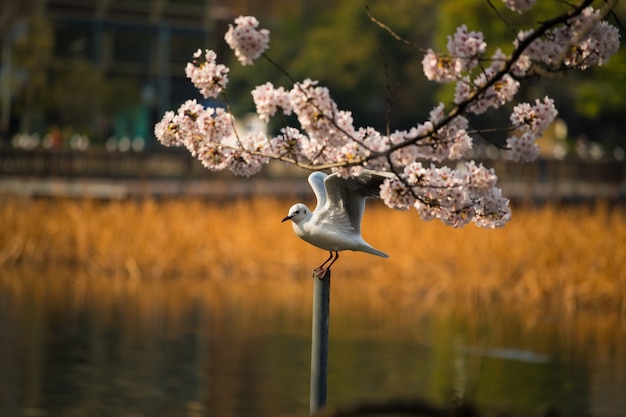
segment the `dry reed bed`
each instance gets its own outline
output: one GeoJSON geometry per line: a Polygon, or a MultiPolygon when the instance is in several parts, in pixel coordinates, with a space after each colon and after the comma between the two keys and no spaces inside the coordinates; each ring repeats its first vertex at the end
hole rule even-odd
{"type": "MultiPolygon", "coordinates": [[[[142,292],[155,280],[168,283],[163,291],[188,291],[190,295],[204,291],[227,291],[230,301],[254,303],[261,287],[265,298],[258,303],[300,303],[309,286],[311,270],[327,257],[326,253],[299,240],[288,225],[280,222],[291,202],[263,199],[218,203],[195,200],[100,201],[60,199],[36,200],[7,197],[0,201],[0,268],[5,271],[0,278],[0,285],[18,287],[17,278],[22,275],[45,277],[50,270],[73,270],[66,276],[93,286],[101,277],[107,277],[99,290],[127,293],[139,288],[142,292]]],[[[519,208],[514,210],[514,219],[504,229],[482,230],[471,225],[461,229],[453,229],[436,222],[421,222],[415,213],[391,211],[379,204],[372,204],[366,211],[363,228],[364,237],[376,247],[390,254],[389,260],[360,253],[343,252],[333,271],[333,297],[343,299],[345,305],[364,304],[374,315],[393,304],[395,309],[436,308],[453,305],[464,310],[479,311],[501,303],[527,311],[529,316],[543,316],[548,312],[571,317],[581,310],[604,311],[624,317],[626,288],[626,219],[623,209],[600,205],[592,208],[570,207],[519,208]]]]}
{"type": "MultiPolygon", "coordinates": [[[[199,325],[229,332],[233,329],[240,329],[229,336],[236,338],[247,339],[277,330],[307,335],[310,331],[312,281],[308,279],[288,282],[276,280],[238,281],[234,282],[190,279],[153,281],[136,279],[125,276],[95,277],[63,269],[44,270],[23,267],[9,269],[9,275],[0,276],[0,298],[5,314],[14,315],[15,322],[32,323],[48,321],[47,314],[66,317],[90,315],[97,327],[121,326],[127,331],[150,336],[155,332],[178,335],[187,330],[181,324],[196,320],[199,325]]],[[[551,352],[555,346],[562,346],[561,354],[573,360],[591,355],[592,360],[610,360],[617,370],[623,369],[626,349],[626,325],[621,315],[584,311],[571,315],[548,314],[544,311],[525,308],[508,308],[486,303],[468,311],[449,304],[440,304],[435,311],[416,302],[409,305],[391,300],[372,302],[367,291],[366,297],[357,297],[341,280],[334,280],[331,304],[331,336],[344,337],[405,339],[430,345],[435,337],[441,337],[440,329],[451,329],[450,324],[454,322],[455,329],[464,333],[468,344],[506,346],[511,343],[511,334],[522,335],[520,347],[541,352],[551,352]]]]}

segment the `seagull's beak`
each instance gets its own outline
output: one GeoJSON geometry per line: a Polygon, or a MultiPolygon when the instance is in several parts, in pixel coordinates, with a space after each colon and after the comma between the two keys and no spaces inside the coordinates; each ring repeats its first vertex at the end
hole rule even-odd
{"type": "Polygon", "coordinates": [[[292,217],[291,216],[287,216],[280,222],[284,222],[288,220],[291,220],[292,217]]]}

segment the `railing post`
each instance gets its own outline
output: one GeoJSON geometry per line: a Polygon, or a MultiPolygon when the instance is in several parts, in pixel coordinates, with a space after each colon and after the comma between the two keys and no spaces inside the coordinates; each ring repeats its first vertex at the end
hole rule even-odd
{"type": "Polygon", "coordinates": [[[313,303],[312,326],[311,358],[310,403],[310,415],[325,407],[327,395],[328,353],[329,317],[330,289],[331,273],[329,269],[322,272],[316,269],[313,273],[313,303]],[[325,274],[322,276],[318,275],[321,273],[325,274]]]}

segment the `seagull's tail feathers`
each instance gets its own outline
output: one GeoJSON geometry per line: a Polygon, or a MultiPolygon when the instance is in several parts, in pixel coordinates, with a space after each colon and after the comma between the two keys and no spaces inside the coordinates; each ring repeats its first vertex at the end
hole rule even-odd
{"type": "Polygon", "coordinates": [[[368,245],[364,245],[360,250],[367,253],[378,256],[383,258],[387,258],[390,256],[385,253],[374,248],[368,245]]]}

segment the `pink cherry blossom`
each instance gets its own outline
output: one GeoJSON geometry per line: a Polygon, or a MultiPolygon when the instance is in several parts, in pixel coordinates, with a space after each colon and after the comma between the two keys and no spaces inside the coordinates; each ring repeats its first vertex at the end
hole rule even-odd
{"type": "Polygon", "coordinates": [[[197,156],[204,168],[214,171],[221,171],[227,168],[229,159],[231,157],[232,151],[230,148],[222,146],[220,143],[206,143],[199,151],[197,156]]]}
{"type": "MultiPolygon", "coordinates": [[[[474,98],[472,102],[468,107],[468,111],[477,114],[481,114],[492,108],[497,108],[512,100],[518,91],[520,83],[509,74],[505,74],[495,79],[504,67],[509,58],[498,49],[497,49],[491,58],[491,65],[483,71],[471,82],[469,75],[462,77],[455,86],[454,103],[459,104],[467,100],[480,89],[484,90],[474,98]],[[489,87],[485,88],[488,83],[492,83],[489,87]]],[[[523,75],[528,68],[524,59],[519,65],[514,65],[512,71],[519,75],[523,75]]]]}
{"type": "MultiPolygon", "coordinates": [[[[585,69],[593,65],[603,65],[619,50],[619,41],[620,35],[618,29],[606,22],[601,20],[601,15],[599,10],[588,7],[579,15],[568,20],[566,24],[553,28],[543,37],[535,39],[524,51],[522,55],[533,61],[556,67],[563,66],[573,68],[585,69]]],[[[525,39],[534,32],[530,30],[518,34],[515,46],[519,45],[520,41],[525,39]]]]}
{"type": "Polygon", "coordinates": [[[402,210],[409,210],[415,203],[415,198],[411,193],[410,189],[401,181],[398,178],[386,179],[381,188],[380,197],[387,206],[393,209],[402,210]]]}
{"type": "Polygon", "coordinates": [[[301,127],[310,140],[303,148],[303,152],[312,163],[326,163],[338,160],[342,156],[341,148],[358,136],[354,127],[351,112],[338,109],[337,105],[330,95],[328,88],[318,85],[317,81],[307,79],[300,83],[296,83],[289,93],[290,103],[301,127]]]}
{"type": "MultiPolygon", "coordinates": [[[[491,85],[484,91],[478,95],[477,99],[468,107],[468,110],[476,114],[481,114],[492,108],[498,108],[503,105],[512,100],[518,91],[520,83],[509,74],[505,74],[491,85]]],[[[474,83],[477,88],[481,88],[485,86],[490,79],[495,76],[496,71],[492,68],[488,68],[475,79],[474,83]]]]}
{"type": "Polygon", "coordinates": [[[507,139],[507,146],[511,149],[510,158],[516,161],[527,162],[534,160],[539,155],[539,148],[535,142],[553,122],[558,113],[554,105],[554,101],[547,96],[541,102],[538,98],[533,105],[526,103],[521,103],[515,106],[510,117],[511,122],[514,128],[521,132],[521,135],[513,135],[507,139]]]}
{"type": "Polygon", "coordinates": [[[463,102],[469,98],[473,91],[473,87],[470,81],[469,76],[464,76],[458,80],[455,86],[454,103],[459,104],[463,102]]]}
{"type": "MultiPolygon", "coordinates": [[[[419,149],[417,145],[413,144],[401,147],[395,151],[390,155],[391,161],[394,166],[405,166],[415,161],[419,156],[419,149]]],[[[419,137],[419,133],[417,127],[413,127],[409,131],[403,130],[399,130],[392,133],[389,137],[389,144],[394,145],[401,144],[419,137]]]]}
{"type": "Polygon", "coordinates": [[[503,0],[503,2],[507,8],[511,10],[516,12],[521,13],[531,8],[536,2],[536,0],[503,0]]]}
{"type": "Polygon", "coordinates": [[[468,150],[472,148],[472,139],[467,132],[468,120],[462,116],[457,116],[433,133],[433,128],[445,118],[443,103],[439,103],[430,113],[430,117],[428,121],[423,124],[418,125],[413,132],[415,137],[422,136],[426,137],[417,141],[415,150],[417,158],[427,159],[441,162],[446,159],[460,159],[468,150]]]}
{"type": "Polygon", "coordinates": [[[462,58],[464,65],[464,69],[469,69],[477,65],[477,58],[485,52],[487,45],[483,38],[483,34],[481,32],[469,31],[466,25],[464,24],[458,27],[454,35],[448,37],[447,49],[451,56],[462,58]]]}
{"type": "Polygon", "coordinates": [[[325,136],[327,129],[331,129],[332,120],[339,111],[336,104],[330,95],[329,91],[326,87],[318,86],[318,82],[307,78],[304,82],[295,84],[289,93],[289,98],[294,112],[297,116],[299,122],[303,129],[309,131],[314,136],[319,133],[325,136]]]}
{"type": "Polygon", "coordinates": [[[206,98],[215,98],[225,89],[228,82],[228,76],[229,68],[221,64],[216,64],[216,60],[217,56],[215,52],[211,50],[206,49],[203,57],[202,50],[198,49],[194,56],[193,62],[187,63],[185,70],[187,76],[201,93],[206,98]]]}
{"type": "Polygon", "coordinates": [[[283,87],[275,88],[271,82],[266,83],[258,86],[251,92],[255,103],[257,112],[262,121],[268,122],[270,117],[274,115],[279,108],[287,115],[292,114],[292,108],[288,93],[283,87]]]}
{"type": "Polygon", "coordinates": [[[458,27],[453,36],[448,36],[448,42],[447,44],[448,54],[438,54],[429,48],[422,61],[422,65],[425,76],[430,80],[444,83],[456,81],[462,77],[464,72],[473,69],[478,63],[478,59],[485,51],[487,46],[483,39],[482,33],[473,31],[469,32],[466,24],[458,27]]]}
{"type": "Polygon", "coordinates": [[[154,128],[155,137],[165,146],[180,146],[183,144],[177,124],[177,118],[175,113],[171,111],[167,111],[164,115],[161,121],[156,124],[154,128]]]}
{"type": "Polygon", "coordinates": [[[459,169],[452,169],[448,167],[424,166],[419,162],[415,162],[405,167],[404,171],[400,177],[386,180],[381,187],[381,197],[388,207],[399,209],[406,209],[413,206],[423,220],[430,220],[437,219],[454,227],[460,227],[472,221],[482,227],[494,228],[503,226],[510,218],[510,209],[508,199],[502,197],[501,190],[496,187],[497,178],[494,171],[472,162],[467,163],[459,169]]]}
{"type": "Polygon", "coordinates": [[[535,160],[539,153],[539,146],[535,143],[537,136],[530,132],[526,132],[519,136],[512,136],[508,138],[506,142],[507,146],[510,150],[509,156],[512,160],[520,162],[529,162],[535,160]]]}
{"type": "Polygon", "coordinates": [[[545,130],[552,124],[558,113],[554,105],[554,100],[546,96],[542,101],[536,98],[534,106],[527,103],[521,103],[515,106],[510,117],[511,122],[514,127],[524,132],[529,131],[536,135],[542,135],[545,130]]]}
{"type": "Polygon", "coordinates": [[[240,139],[240,148],[230,150],[226,163],[227,168],[236,175],[249,177],[258,173],[261,169],[269,160],[268,154],[269,142],[265,135],[259,132],[251,132],[240,139]]]}
{"type": "Polygon", "coordinates": [[[197,156],[197,151],[202,145],[205,139],[198,131],[198,126],[196,122],[200,117],[204,115],[205,110],[203,106],[199,104],[196,100],[188,100],[180,106],[177,112],[176,119],[176,127],[180,140],[180,144],[185,146],[193,156],[197,156]]]}
{"type": "Polygon", "coordinates": [[[196,121],[198,132],[203,138],[204,140],[216,143],[219,143],[226,138],[230,137],[233,133],[233,116],[222,108],[211,108],[209,107],[199,114],[196,121]]]}
{"type": "Polygon", "coordinates": [[[241,16],[235,19],[235,26],[229,25],[229,29],[225,36],[225,40],[232,50],[234,50],[236,56],[242,65],[253,65],[254,61],[269,48],[269,31],[266,29],[257,30],[259,23],[255,17],[251,16],[241,16]]]}
{"type": "Polygon", "coordinates": [[[567,66],[585,69],[593,65],[603,65],[616,53],[619,48],[619,39],[620,35],[618,29],[606,22],[601,20],[600,11],[589,7],[584,10],[582,14],[570,20],[568,25],[560,27],[556,32],[557,37],[565,49],[566,53],[563,62],[567,66]],[[572,44],[571,39],[577,40],[572,44]]]}
{"type": "Polygon", "coordinates": [[[452,82],[460,78],[464,67],[461,58],[438,54],[431,49],[429,49],[422,60],[423,71],[427,79],[441,83],[452,82]]]}
{"type": "Polygon", "coordinates": [[[309,138],[294,127],[288,126],[281,129],[280,134],[272,138],[270,141],[271,155],[279,159],[283,157],[299,161],[303,158],[303,149],[309,142],[309,138]]]}

